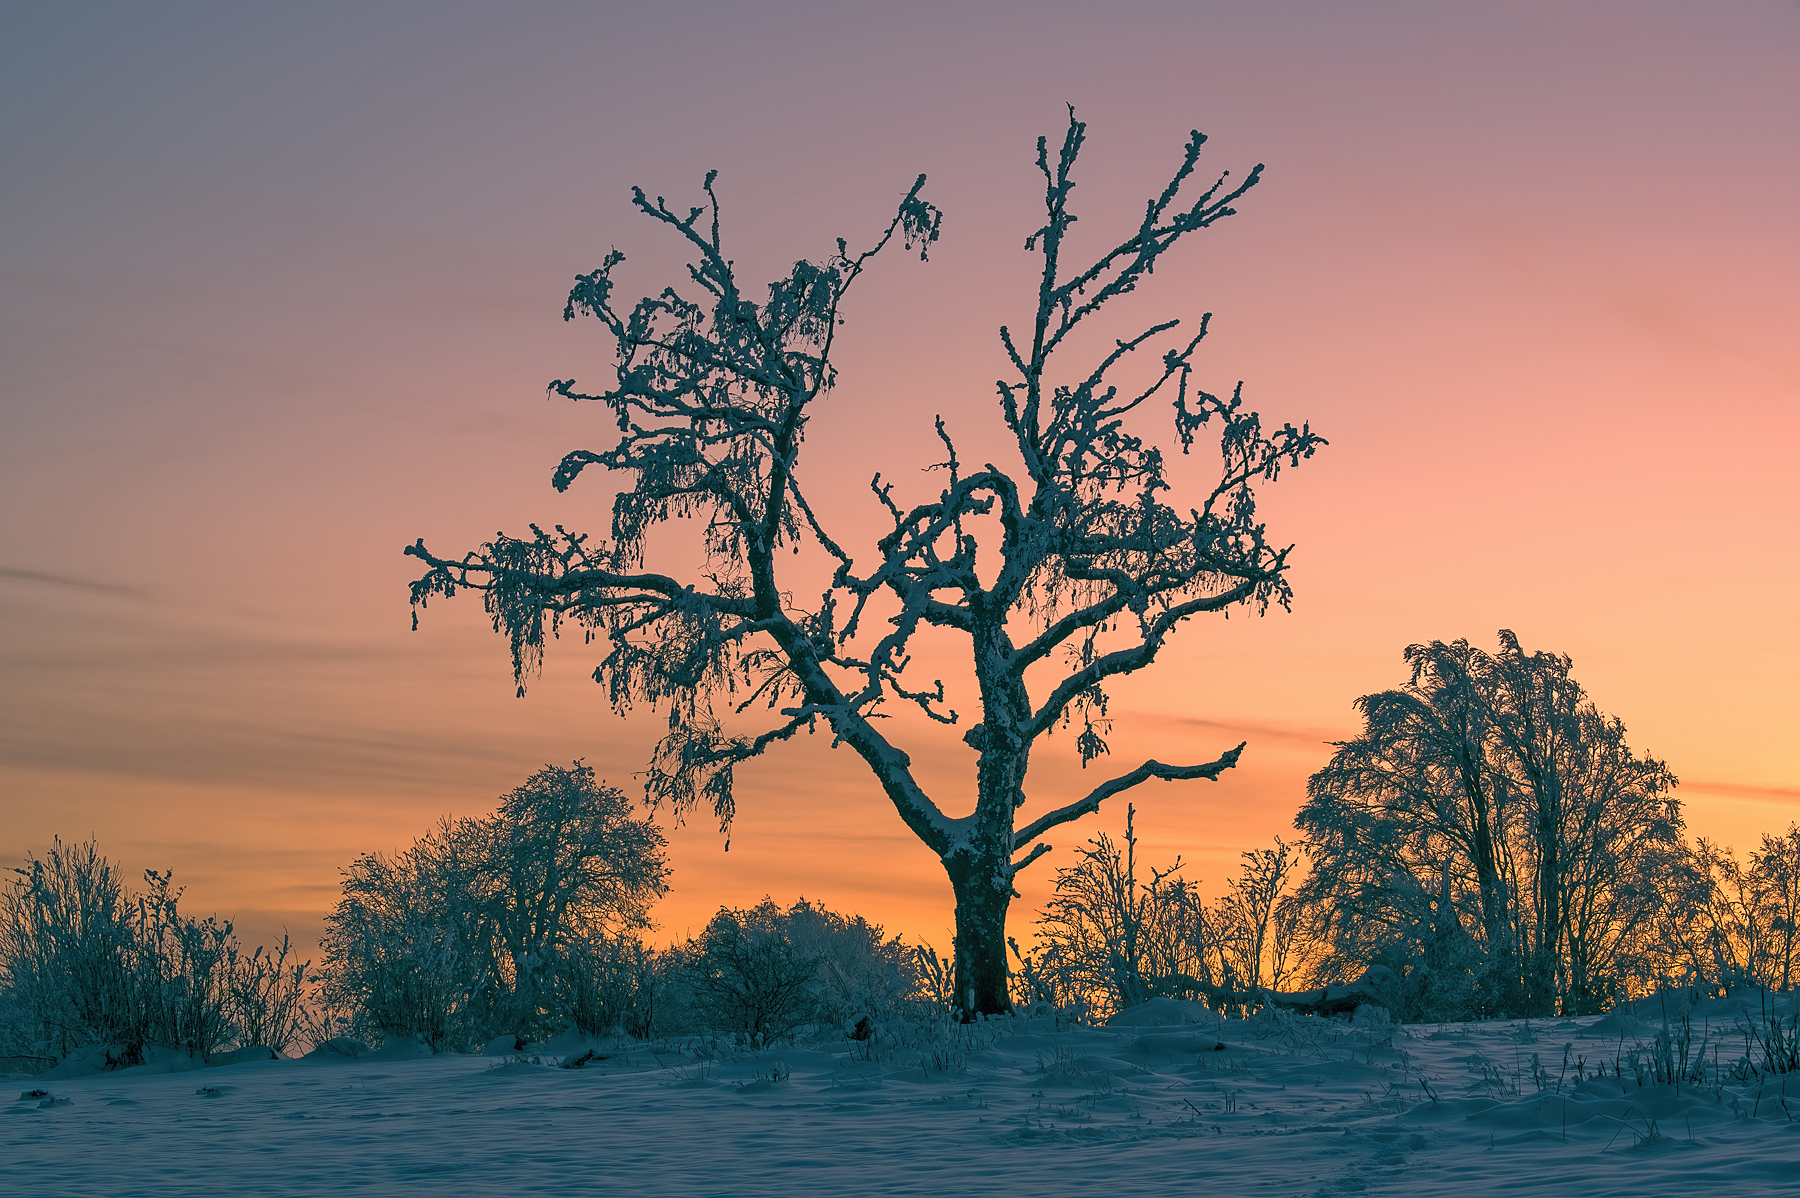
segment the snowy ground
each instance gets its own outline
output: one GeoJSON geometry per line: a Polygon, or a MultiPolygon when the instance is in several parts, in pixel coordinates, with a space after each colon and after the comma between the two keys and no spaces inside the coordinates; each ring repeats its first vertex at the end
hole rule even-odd
{"type": "Polygon", "coordinates": [[[709,1059],[703,1043],[597,1043],[583,1068],[554,1067],[586,1050],[569,1042],[524,1057],[446,1056],[406,1059],[406,1053],[247,1063],[175,1073],[138,1070],[84,1077],[10,1077],[0,1100],[42,1089],[0,1110],[0,1193],[41,1196],[402,1194],[831,1195],[1006,1193],[1025,1195],[1340,1194],[1758,1195],[1800,1193],[1800,1075],[1739,1083],[1729,1073],[1744,1045],[1728,1003],[1693,1011],[1694,1046],[1707,1036],[1705,1084],[1639,1086],[1630,1059],[1662,1026],[1605,1018],[1390,1028],[1297,1021],[1220,1022],[1185,1003],[1139,1007],[1141,1026],[1057,1029],[1051,1021],[1019,1019],[964,1029],[890,1029],[871,1046],[845,1040],[709,1059]]]}

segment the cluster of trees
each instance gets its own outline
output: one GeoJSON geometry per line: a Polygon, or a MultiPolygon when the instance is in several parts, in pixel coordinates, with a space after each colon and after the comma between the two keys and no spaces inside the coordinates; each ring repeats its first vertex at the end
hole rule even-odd
{"type": "Polygon", "coordinates": [[[749,909],[721,908],[699,934],[658,950],[642,942],[652,904],[667,891],[666,840],[650,820],[635,818],[625,797],[577,761],[571,768],[546,767],[504,796],[491,816],[444,820],[402,852],[365,854],[343,870],[342,897],[326,920],[323,967],[293,961],[287,939],[274,951],[241,949],[228,921],[183,917],[168,873],[147,873],[144,893],[131,894],[95,845],[55,846],[14,873],[0,899],[0,1066],[34,1071],[88,1049],[108,1068],[144,1063],[158,1046],[213,1060],[222,1050],[258,1045],[277,1054],[342,1036],[375,1043],[412,1039],[436,1050],[473,1051],[498,1038],[539,1041],[570,1027],[589,1035],[724,1034],[761,1047],[811,1024],[866,1034],[876,1022],[949,1010],[947,963],[870,923],[801,899],[785,910],[767,898],[749,909]]]}
{"type": "MultiPolygon", "coordinates": [[[[1687,843],[1669,768],[1629,749],[1621,722],[1598,711],[1574,677],[1568,656],[1525,652],[1509,631],[1492,655],[1463,641],[1409,646],[1407,683],[1357,700],[1365,725],[1312,779],[1296,824],[1305,839],[1246,854],[1222,896],[1208,902],[1180,863],[1141,869],[1132,807],[1123,840],[1097,836],[1060,872],[1029,949],[1012,942],[1011,996],[1096,1018],[1157,996],[1188,997],[1236,1011],[1368,975],[1371,995],[1407,1020],[1602,1011],[1623,996],[1672,982],[1789,987],[1800,942],[1800,828],[1767,838],[1745,863],[1709,842],[1687,843]]],[[[500,1033],[531,1041],[570,1024],[587,1033],[728,1032],[762,1045],[803,1027],[965,1007],[945,962],[863,921],[805,902],[720,910],[699,935],[657,951],[641,942],[650,904],[666,890],[662,835],[581,765],[541,770],[484,819],[447,820],[403,854],[363,856],[345,872],[344,898],[330,917],[320,995],[363,1037],[417,1036],[437,1048],[471,1048],[500,1033]]]]}
{"type": "Polygon", "coordinates": [[[631,934],[649,926],[648,909],[666,890],[665,838],[651,821],[632,817],[630,801],[578,761],[570,768],[547,766],[502,798],[494,815],[445,820],[403,852],[365,854],[344,871],[343,897],[327,918],[319,997],[337,1028],[364,1038],[414,1037],[436,1049],[476,1047],[492,1036],[509,1033],[530,1041],[572,1019],[593,1026],[632,1018],[617,1007],[647,963],[631,934]]]}
{"type": "Polygon", "coordinates": [[[301,1033],[308,963],[294,961],[286,937],[275,950],[243,948],[228,921],[182,915],[170,872],[145,872],[143,892],[133,893],[93,842],[65,846],[58,839],[42,858],[32,857],[0,890],[0,1053],[22,1066],[47,1065],[77,1049],[98,1049],[114,1067],[143,1063],[152,1046],[176,1049],[206,1061],[224,1050],[257,1046],[279,1053],[301,1033]]]}
{"type": "MultiPolygon", "coordinates": [[[[1207,902],[1180,863],[1140,869],[1133,807],[1121,842],[1101,834],[1059,872],[1029,949],[1013,942],[1012,996],[1093,1020],[1157,996],[1199,999],[1223,1011],[1306,1002],[1310,987],[1364,977],[1361,994],[1412,1020],[1600,1011],[1624,995],[1672,983],[1786,989],[1799,980],[1800,826],[1766,837],[1746,861],[1704,840],[1686,843],[1668,769],[1626,747],[1622,725],[1593,708],[1560,655],[1526,653],[1504,632],[1498,654],[1441,642],[1408,648],[1409,683],[1357,701],[1366,724],[1313,778],[1297,823],[1308,839],[1248,853],[1221,897],[1207,902]]],[[[45,1062],[97,1046],[113,1066],[140,1063],[157,1044],[209,1059],[224,1049],[349,1034],[366,1040],[415,1039],[437,1050],[473,1050],[499,1037],[540,1041],[570,1026],[588,1035],[726,1034],[757,1047],[821,1026],[864,1037],[891,1017],[940,1017],[961,1008],[951,961],[812,902],[720,909],[700,933],[658,950],[643,943],[652,904],[668,890],[664,837],[582,763],[537,771],[484,818],[446,819],[403,852],[365,854],[344,870],[342,898],[328,917],[323,969],[291,961],[289,945],[244,952],[227,922],[182,916],[168,873],[147,872],[143,893],[129,893],[95,845],[53,846],[0,892],[0,1055],[45,1062]]]]}
{"type": "Polygon", "coordinates": [[[730,1033],[758,1045],[790,1035],[800,1026],[895,1014],[921,1001],[928,976],[918,952],[857,916],[845,917],[803,899],[785,911],[769,900],[749,909],[721,908],[699,935],[659,951],[641,941],[651,905],[667,891],[666,841],[651,821],[632,817],[630,801],[579,763],[571,768],[547,767],[504,797],[493,816],[445,820],[402,853],[364,855],[345,870],[342,899],[328,918],[319,996],[333,1029],[375,1042],[412,1037],[438,1050],[471,1050],[500,1037],[538,1041],[571,1026],[585,1034],[730,1033]]]}
{"type": "Polygon", "coordinates": [[[1573,676],[1568,656],[1523,650],[1514,634],[1502,630],[1496,654],[1457,640],[1408,647],[1409,682],[1357,700],[1364,726],[1311,779],[1296,825],[1304,839],[1248,854],[1223,898],[1209,906],[1175,865],[1140,880],[1130,819],[1123,849],[1102,835],[1060,872],[1032,953],[1019,952],[1022,979],[1035,996],[1103,1013],[1160,995],[1202,999],[1221,1007],[1301,1000],[1296,991],[1362,979],[1402,1018],[1456,1020],[1488,1015],[1595,1014],[1627,996],[1668,984],[1785,989],[1795,983],[1800,921],[1800,826],[1764,838],[1745,863],[1707,840],[1686,841],[1673,775],[1664,763],[1630,750],[1622,722],[1599,711],[1573,676]]]}

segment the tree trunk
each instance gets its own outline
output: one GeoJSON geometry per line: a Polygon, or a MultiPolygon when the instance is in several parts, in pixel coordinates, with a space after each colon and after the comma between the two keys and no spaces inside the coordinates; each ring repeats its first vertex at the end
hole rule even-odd
{"type": "Polygon", "coordinates": [[[1546,1014],[1556,1013],[1558,1004],[1558,977],[1563,938],[1562,879],[1560,828],[1553,796],[1540,819],[1537,831],[1540,840],[1539,893],[1539,942],[1534,984],[1536,1005],[1546,1014]]]}
{"type": "Polygon", "coordinates": [[[996,880],[1004,876],[1005,860],[990,860],[965,850],[958,852],[945,862],[956,900],[955,977],[957,1011],[965,1023],[982,1016],[1010,1013],[1011,1009],[1006,939],[1006,915],[1011,899],[1011,887],[996,880]]]}
{"type": "Polygon", "coordinates": [[[1500,875],[1488,792],[1482,781],[1480,761],[1471,754],[1463,752],[1458,763],[1472,818],[1472,856],[1478,883],[1484,933],[1497,983],[1495,996],[1502,1009],[1516,1009],[1519,1001],[1520,972],[1511,935],[1506,888],[1500,875]]]}

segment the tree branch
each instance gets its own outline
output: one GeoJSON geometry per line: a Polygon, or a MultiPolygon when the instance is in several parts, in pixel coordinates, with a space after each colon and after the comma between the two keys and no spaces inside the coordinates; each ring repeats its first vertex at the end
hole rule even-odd
{"type": "Polygon", "coordinates": [[[1216,761],[1202,765],[1186,766],[1172,766],[1150,760],[1131,772],[1102,784],[1080,800],[1042,816],[1014,835],[1013,847],[1016,851],[1049,829],[1096,812],[1104,800],[1153,778],[1169,781],[1202,778],[1214,781],[1224,770],[1235,767],[1247,742],[1241,742],[1239,746],[1225,753],[1216,761]]]}

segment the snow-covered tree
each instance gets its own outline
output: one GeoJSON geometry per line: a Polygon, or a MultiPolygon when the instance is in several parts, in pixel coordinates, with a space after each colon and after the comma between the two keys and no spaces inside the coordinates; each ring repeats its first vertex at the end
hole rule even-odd
{"type": "Polygon", "coordinates": [[[571,290],[564,317],[596,317],[617,351],[613,382],[595,393],[558,379],[551,392],[609,408],[620,434],[612,449],[568,453],[552,478],[560,491],[595,464],[628,483],[614,501],[610,538],[538,528],[447,559],[417,543],[406,550],[429,568],[412,586],[415,603],[473,588],[511,643],[520,693],[560,624],[572,620],[607,645],[596,673],[615,707],[668,704],[670,725],[649,763],[647,797],[682,811],[704,803],[726,827],[734,814],[734,767],[821,723],[865,762],[903,821],[944,865],[956,899],[956,991],[965,1016],[1008,1010],[1005,922],[1016,872],[1050,848],[1037,838],[1150,779],[1213,779],[1236,763],[1241,745],[1203,764],[1143,763],[1044,813],[1021,816],[1032,747],[1057,728],[1073,725],[1084,765],[1107,752],[1106,682],[1149,665],[1174,629],[1191,616],[1288,602],[1287,549],[1271,545],[1257,516],[1253,488],[1324,443],[1306,427],[1267,431],[1236,390],[1226,399],[1191,386],[1194,356],[1209,327],[1164,320],[1094,346],[1075,336],[1095,314],[1131,294],[1178,242],[1232,214],[1263,168],[1233,182],[1226,174],[1189,196],[1204,137],[1194,132],[1170,181],[1121,239],[1072,265],[1070,190],[1087,127],[1072,116],[1059,150],[1038,139],[1046,215],[1024,242],[1042,266],[1026,326],[999,330],[1012,374],[998,382],[998,408],[1018,462],[968,468],[941,419],[943,489],[914,504],[877,475],[871,487],[892,526],[869,551],[856,551],[827,527],[842,501],[812,491],[800,457],[810,411],[837,381],[831,355],[846,294],[876,255],[897,239],[926,255],[942,220],[917,181],[871,249],[855,253],[843,238],[824,262],[800,261],[757,302],[746,293],[723,246],[712,173],[705,180],[706,203],[682,211],[634,190],[635,207],[682,239],[693,256],[686,294],[672,287],[622,310],[613,297],[616,250],[571,290]],[[903,703],[946,727],[960,722],[939,681],[922,679],[910,653],[924,629],[962,637],[982,710],[961,738],[977,754],[971,788],[953,801],[929,795],[884,708],[903,703]],[[1221,467],[1212,485],[1177,506],[1161,448],[1135,429],[1159,399],[1185,454],[1203,433],[1216,433],[1221,467]],[[684,516],[702,530],[705,564],[684,579],[644,569],[652,529],[684,516]],[[816,605],[801,606],[789,584],[803,542],[828,558],[834,570],[816,605]],[[754,707],[768,714],[756,726],[739,719],[754,707]]]}
{"type": "Polygon", "coordinates": [[[547,766],[502,798],[497,812],[489,817],[448,819],[400,854],[366,853],[344,871],[343,897],[326,921],[324,997],[334,1005],[358,1010],[369,1031],[382,1035],[418,1035],[435,1047],[473,1044],[501,1031],[532,1037],[571,1012],[555,1009],[595,968],[595,958],[617,950],[608,940],[648,926],[648,908],[666,890],[665,839],[651,821],[634,818],[625,795],[596,778],[592,769],[578,762],[568,768],[547,766]],[[564,978],[565,963],[579,976],[564,978]]]}
{"type": "Polygon", "coordinates": [[[1682,854],[1673,885],[1658,897],[1656,942],[1652,949],[1670,980],[1697,979],[1725,989],[1749,984],[1786,991],[1796,980],[1800,942],[1800,826],[1791,825],[1784,835],[1764,834],[1746,866],[1733,851],[1702,838],[1682,854]]]}
{"type": "Polygon", "coordinates": [[[1662,762],[1631,752],[1621,722],[1598,711],[1573,676],[1567,655],[1524,652],[1512,632],[1502,631],[1497,655],[1462,642],[1412,645],[1404,653],[1413,673],[1407,685],[1357,699],[1366,726],[1309,779],[1307,803],[1297,818],[1315,866],[1301,893],[1311,909],[1322,913],[1346,965],[1392,951],[1441,967],[1473,944],[1486,992],[1475,1005],[1518,1012],[1598,1009],[1609,1000],[1631,955],[1647,934],[1670,881],[1681,827],[1674,777],[1662,762]]]}

